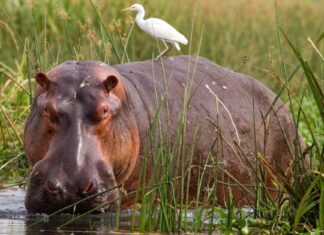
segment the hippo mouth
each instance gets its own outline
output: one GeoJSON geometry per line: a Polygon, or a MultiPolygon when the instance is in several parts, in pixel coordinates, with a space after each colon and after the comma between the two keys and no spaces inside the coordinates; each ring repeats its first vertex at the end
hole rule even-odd
{"type": "Polygon", "coordinates": [[[63,213],[80,214],[85,213],[91,211],[91,213],[103,213],[109,211],[115,211],[118,206],[118,199],[119,195],[118,188],[113,188],[108,190],[102,189],[98,192],[94,193],[90,195],[68,194],[65,192],[56,192],[56,193],[45,191],[40,192],[30,184],[28,188],[25,200],[25,206],[29,213],[44,213],[48,214],[57,213],[63,213]]]}

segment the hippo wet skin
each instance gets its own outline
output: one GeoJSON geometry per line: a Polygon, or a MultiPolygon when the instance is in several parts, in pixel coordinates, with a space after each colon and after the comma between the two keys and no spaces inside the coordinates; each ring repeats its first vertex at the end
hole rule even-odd
{"type": "MultiPolygon", "coordinates": [[[[111,66],[95,61],[68,61],[53,68],[45,74],[41,72],[36,75],[37,86],[31,112],[25,126],[24,137],[24,149],[27,157],[33,166],[26,197],[26,209],[32,213],[39,212],[50,213],[88,196],[101,192],[108,191],[79,204],[73,209],[79,213],[120,197],[121,191],[132,192],[140,187],[141,165],[145,159],[146,179],[148,183],[154,174],[158,174],[167,169],[154,165],[159,160],[154,160],[154,149],[145,146],[150,145],[159,146],[164,143],[169,143],[169,149],[176,149],[170,156],[181,159],[180,164],[185,167],[189,184],[187,188],[191,200],[195,200],[199,181],[204,191],[217,183],[217,202],[224,206],[230,185],[234,201],[238,207],[253,203],[256,181],[257,155],[262,156],[272,167],[286,173],[288,180],[291,176],[290,165],[292,161],[291,150],[296,130],[290,115],[283,103],[279,101],[272,105],[275,95],[261,83],[247,76],[221,67],[206,59],[198,57],[179,56],[157,61],[145,61],[111,66]],[[179,142],[179,126],[184,134],[179,142]],[[118,189],[117,185],[123,185],[123,190],[118,189]],[[152,123],[156,123],[156,132],[152,123]],[[203,180],[198,180],[203,174],[203,180]]],[[[263,171],[265,184],[269,189],[269,193],[275,196],[275,192],[270,175],[263,171]]],[[[170,159],[174,178],[181,174],[178,165],[180,159],[170,159]]],[[[130,196],[120,202],[123,208],[132,205],[134,199],[130,196]]],[[[105,210],[114,210],[114,206],[108,206],[105,210]]]]}

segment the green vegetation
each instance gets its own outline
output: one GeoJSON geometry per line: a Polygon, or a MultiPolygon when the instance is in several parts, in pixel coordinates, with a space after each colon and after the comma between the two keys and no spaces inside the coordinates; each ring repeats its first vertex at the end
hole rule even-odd
{"type": "MultiPolygon", "coordinates": [[[[299,130],[305,141],[311,164],[311,171],[295,169],[295,185],[289,186],[281,173],[275,172],[258,156],[263,169],[275,175],[278,189],[284,193],[275,203],[270,199],[259,199],[258,206],[251,217],[248,212],[234,209],[230,196],[228,200],[228,211],[207,205],[207,200],[213,200],[214,190],[198,204],[194,205],[195,213],[191,222],[187,220],[188,201],[184,192],[187,185],[185,179],[186,173],[182,162],[177,163],[182,177],[174,179],[170,171],[156,171],[151,185],[145,188],[139,224],[133,220],[132,229],[142,231],[156,231],[167,232],[190,231],[197,232],[202,230],[211,232],[217,229],[230,233],[237,231],[247,235],[254,227],[267,233],[312,232],[319,235],[324,229],[324,160],[323,79],[324,69],[323,56],[324,46],[323,42],[324,2],[313,0],[306,1],[300,0],[279,1],[277,8],[274,1],[244,0],[226,1],[190,0],[164,1],[152,0],[145,3],[147,18],[151,16],[161,18],[169,22],[189,38],[190,46],[182,46],[182,54],[198,55],[208,58],[225,67],[254,76],[275,91],[290,107],[299,130]],[[180,206],[175,195],[175,180],[180,186],[180,206]],[[220,218],[219,226],[212,225],[216,218],[220,218]],[[159,179],[160,184],[154,183],[154,178],[159,179]],[[207,228],[203,221],[210,221],[207,228]]],[[[33,75],[39,70],[46,70],[66,60],[100,60],[112,64],[155,58],[159,51],[159,44],[134,26],[132,14],[122,13],[120,10],[131,5],[132,1],[103,0],[99,1],[55,0],[34,0],[21,1],[2,1],[0,8],[0,184],[24,184],[29,171],[22,148],[22,140],[23,126],[29,111],[34,86],[33,75]]],[[[167,161],[174,155],[181,157],[181,149],[170,149],[169,142],[161,146],[154,146],[155,165],[157,170],[161,165],[166,169],[170,169],[171,163],[167,161]]],[[[177,140],[180,146],[184,136],[185,118],[179,123],[177,140]]],[[[298,143],[295,155],[295,163],[303,162],[304,152],[298,143]]],[[[160,135],[159,123],[152,123],[153,130],[152,135],[160,135]]],[[[174,50],[169,55],[179,54],[174,50]]],[[[198,189],[198,197],[202,189],[198,189]]]]}

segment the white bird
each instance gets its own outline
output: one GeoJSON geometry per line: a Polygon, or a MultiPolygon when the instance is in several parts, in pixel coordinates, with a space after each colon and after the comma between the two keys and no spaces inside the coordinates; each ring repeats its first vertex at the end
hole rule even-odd
{"type": "Polygon", "coordinates": [[[158,60],[162,56],[168,52],[173,46],[180,52],[180,47],[179,43],[187,45],[188,41],[186,37],[180,33],[173,27],[169,24],[161,19],[155,18],[144,19],[145,11],[142,5],[138,4],[134,4],[128,8],[123,9],[122,11],[128,10],[137,12],[135,20],[137,24],[142,30],[146,32],[154,38],[162,41],[166,47],[164,51],[163,51],[157,56],[155,60],[158,60]]]}

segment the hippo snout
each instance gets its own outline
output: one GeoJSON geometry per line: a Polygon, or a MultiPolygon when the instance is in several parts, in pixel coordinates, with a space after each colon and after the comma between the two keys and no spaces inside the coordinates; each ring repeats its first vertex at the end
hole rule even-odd
{"type": "Polygon", "coordinates": [[[101,205],[103,206],[100,211],[108,209],[111,210],[116,206],[118,195],[118,189],[115,188],[116,184],[113,172],[106,164],[101,161],[97,163],[95,168],[91,168],[87,166],[80,170],[65,167],[58,164],[54,165],[50,163],[46,158],[36,164],[33,168],[32,175],[28,187],[25,204],[28,212],[35,213],[52,213],[88,197],[90,198],[79,203],[65,210],[65,212],[81,213],[92,209],[101,205]]]}

